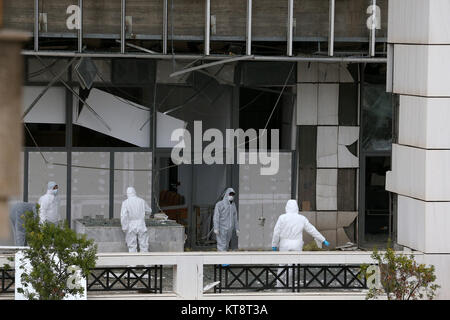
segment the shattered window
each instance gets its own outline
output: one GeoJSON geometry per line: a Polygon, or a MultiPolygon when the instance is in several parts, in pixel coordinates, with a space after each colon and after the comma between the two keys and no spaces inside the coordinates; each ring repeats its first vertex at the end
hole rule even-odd
{"type": "Polygon", "coordinates": [[[385,67],[379,66],[372,66],[365,69],[365,81],[363,85],[362,96],[362,104],[361,108],[362,116],[362,149],[365,151],[390,151],[392,147],[392,124],[393,106],[391,93],[386,93],[385,74],[385,67]]]}

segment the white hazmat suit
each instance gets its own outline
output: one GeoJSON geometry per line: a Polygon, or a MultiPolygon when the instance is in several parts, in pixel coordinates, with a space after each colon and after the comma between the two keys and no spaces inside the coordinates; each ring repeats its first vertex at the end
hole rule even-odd
{"type": "Polygon", "coordinates": [[[38,203],[40,207],[39,211],[39,215],[41,223],[47,221],[57,225],[60,219],[58,212],[59,202],[59,197],[57,196],[58,190],[53,188],[58,185],[54,181],[50,181],[47,186],[47,190],[46,194],[40,197],[38,203]]]}
{"type": "Polygon", "coordinates": [[[232,188],[228,188],[225,193],[223,199],[215,205],[213,221],[214,227],[214,231],[216,235],[217,245],[217,251],[227,251],[234,231],[236,231],[237,236],[239,233],[239,226],[236,206],[234,200],[230,201],[229,196],[230,193],[235,193],[232,188]]]}
{"type": "Polygon", "coordinates": [[[145,222],[145,212],[153,212],[144,199],[138,197],[134,188],[129,186],[127,189],[127,200],[123,201],[121,211],[121,221],[122,229],[125,233],[125,239],[130,253],[131,252],[137,252],[137,238],[139,243],[140,252],[148,252],[149,239],[145,222]]]}
{"type": "MultiPolygon", "coordinates": [[[[272,243],[272,248],[277,247],[281,251],[302,251],[303,247],[303,231],[305,231],[311,235],[320,245],[325,241],[325,239],[322,234],[318,232],[316,228],[309,222],[307,218],[299,213],[298,205],[296,200],[288,200],[285,209],[287,213],[280,215],[274,229],[272,243]]],[[[279,269],[278,274],[283,282],[286,283],[286,272],[280,275],[283,269],[279,269]]],[[[291,278],[292,269],[289,269],[289,282],[291,281],[292,277],[291,278]]],[[[280,281],[277,281],[277,287],[281,286],[280,281]]]]}

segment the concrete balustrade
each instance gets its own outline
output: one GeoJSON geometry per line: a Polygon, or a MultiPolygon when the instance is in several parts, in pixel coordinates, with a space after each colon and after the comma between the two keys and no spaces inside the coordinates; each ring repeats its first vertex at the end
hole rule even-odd
{"type": "MultiPolygon", "coordinates": [[[[366,290],[355,290],[331,292],[313,292],[309,291],[297,293],[287,292],[224,293],[218,294],[210,293],[204,294],[203,271],[205,265],[225,264],[236,265],[300,264],[329,265],[357,265],[375,263],[371,256],[371,252],[359,252],[326,251],[322,252],[202,252],[166,253],[160,252],[156,253],[98,253],[97,267],[108,267],[132,265],[154,265],[173,266],[173,292],[162,294],[113,294],[109,295],[88,293],[88,299],[154,299],[158,300],[165,299],[234,299],[239,300],[258,299],[365,299],[366,290]]],[[[421,263],[423,255],[419,252],[414,252],[415,260],[421,263]]],[[[0,265],[8,262],[3,254],[0,258],[0,265]]]]}

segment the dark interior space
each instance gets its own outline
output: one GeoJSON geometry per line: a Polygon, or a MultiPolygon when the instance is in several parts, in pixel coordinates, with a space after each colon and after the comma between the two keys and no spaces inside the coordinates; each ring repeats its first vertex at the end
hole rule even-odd
{"type": "Polygon", "coordinates": [[[385,190],[385,185],[386,171],[390,171],[390,157],[382,156],[366,157],[365,186],[365,198],[366,202],[365,209],[365,229],[367,237],[375,236],[379,240],[387,240],[389,229],[389,192],[385,190]]]}
{"type": "Polygon", "coordinates": [[[24,143],[25,147],[65,147],[65,136],[66,124],[57,124],[35,123],[26,123],[24,127],[24,143]]]}
{"type": "MultiPolygon", "coordinates": [[[[245,131],[251,128],[258,129],[263,129],[267,126],[267,130],[275,129],[279,129],[280,144],[279,149],[290,148],[290,139],[282,139],[281,137],[289,137],[291,128],[293,105],[289,103],[292,96],[289,89],[285,89],[284,93],[277,103],[278,98],[282,88],[272,87],[259,88],[261,89],[241,88],[240,91],[239,123],[239,127],[245,131]],[[270,121],[267,122],[270,117],[270,121]]],[[[268,148],[271,148],[270,134],[267,140],[268,148]]],[[[248,142],[246,146],[248,149],[248,142]]]]}

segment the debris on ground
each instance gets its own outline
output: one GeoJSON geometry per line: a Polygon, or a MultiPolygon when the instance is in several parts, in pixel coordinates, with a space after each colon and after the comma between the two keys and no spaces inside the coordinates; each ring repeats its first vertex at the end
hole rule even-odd
{"type": "Polygon", "coordinates": [[[339,246],[335,248],[336,250],[347,251],[357,251],[358,249],[358,245],[351,242],[347,242],[345,245],[339,246]]]}

